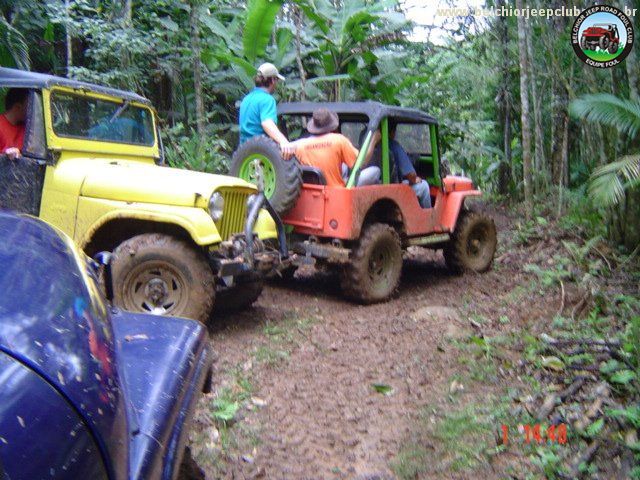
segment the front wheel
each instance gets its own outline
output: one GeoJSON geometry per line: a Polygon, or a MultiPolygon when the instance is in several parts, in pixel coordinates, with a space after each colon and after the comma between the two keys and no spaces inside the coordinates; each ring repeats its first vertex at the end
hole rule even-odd
{"type": "Polygon", "coordinates": [[[610,44],[608,51],[611,54],[616,54],[619,48],[619,44],[615,42],[614,42],[610,44]]]}
{"type": "Polygon", "coordinates": [[[373,223],[362,230],[361,237],[352,252],[350,261],[342,273],[341,284],[343,292],[349,297],[359,302],[367,304],[384,301],[390,298],[398,288],[402,267],[402,251],[400,239],[398,233],[390,225],[379,223],[373,223]]]}
{"type": "Polygon", "coordinates": [[[114,304],[127,311],[190,318],[207,324],[215,301],[215,277],[205,257],[187,242],[168,235],[151,233],[139,235],[126,240],[115,249],[112,264],[114,291],[114,304]]]}
{"type": "Polygon", "coordinates": [[[589,49],[589,45],[585,37],[583,37],[580,42],[580,47],[581,45],[582,50],[586,50],[589,49]]]}
{"type": "Polygon", "coordinates": [[[230,288],[218,292],[216,300],[216,306],[215,311],[220,312],[227,313],[240,311],[250,307],[260,296],[264,286],[264,282],[262,278],[245,278],[241,277],[236,279],[237,284],[230,288]]]}
{"type": "Polygon", "coordinates": [[[461,273],[467,270],[481,273],[490,269],[497,246],[497,235],[494,221],[487,215],[469,210],[463,210],[459,216],[455,230],[444,249],[444,258],[449,269],[455,273],[461,273]]]}

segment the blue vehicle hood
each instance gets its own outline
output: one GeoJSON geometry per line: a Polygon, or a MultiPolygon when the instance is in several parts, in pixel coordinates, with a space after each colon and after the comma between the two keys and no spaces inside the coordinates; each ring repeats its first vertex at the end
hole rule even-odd
{"type": "Polygon", "coordinates": [[[128,435],[126,403],[116,360],[114,334],[109,318],[109,314],[94,281],[89,279],[90,267],[87,258],[80,255],[69,239],[53,228],[34,218],[0,213],[0,350],[17,359],[35,371],[61,393],[76,409],[92,431],[112,477],[118,479],[127,478],[128,451],[127,441],[128,435]]]}
{"type": "Polygon", "coordinates": [[[0,350],[21,362],[39,375],[67,400],[85,422],[100,450],[110,478],[117,480],[145,478],[171,479],[179,466],[186,437],[185,428],[212,365],[207,331],[200,323],[184,319],[128,313],[109,308],[98,290],[90,260],[78,252],[70,240],[54,228],[32,217],[12,215],[0,212],[0,350]]]}

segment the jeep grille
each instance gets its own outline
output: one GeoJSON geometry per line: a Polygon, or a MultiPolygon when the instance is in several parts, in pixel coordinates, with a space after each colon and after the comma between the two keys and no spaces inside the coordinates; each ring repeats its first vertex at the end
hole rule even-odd
{"type": "Polygon", "coordinates": [[[220,189],[219,192],[224,196],[224,206],[223,215],[219,225],[220,234],[222,239],[226,240],[232,235],[244,232],[247,208],[247,202],[250,192],[239,191],[236,189],[220,189]]]}

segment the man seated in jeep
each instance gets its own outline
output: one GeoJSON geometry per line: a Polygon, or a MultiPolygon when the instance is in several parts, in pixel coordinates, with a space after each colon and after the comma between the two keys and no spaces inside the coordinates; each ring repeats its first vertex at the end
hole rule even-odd
{"type": "MultiPolygon", "coordinates": [[[[296,148],[294,153],[301,164],[319,168],[322,172],[328,186],[345,186],[345,177],[349,169],[354,168],[359,152],[347,137],[338,132],[339,126],[339,120],[337,114],[326,109],[322,108],[313,112],[312,118],[307,125],[307,129],[311,136],[293,142],[296,148]]],[[[357,186],[373,185],[379,182],[381,172],[379,167],[371,166],[362,169],[358,179],[357,186]]],[[[366,156],[364,164],[368,164],[372,157],[374,148],[380,136],[380,132],[375,132],[366,156]]]]}
{"type": "Polygon", "coordinates": [[[8,90],[5,99],[5,112],[0,117],[0,153],[5,154],[12,160],[20,156],[23,145],[27,104],[28,90],[19,88],[12,88],[8,90]]]}
{"type": "MultiPolygon", "coordinates": [[[[410,185],[414,191],[422,208],[431,208],[431,202],[430,189],[427,181],[417,176],[413,163],[405,150],[399,142],[395,139],[397,127],[397,122],[389,121],[388,129],[389,135],[389,145],[390,161],[396,164],[390,163],[390,169],[392,173],[391,183],[404,183],[410,185]]],[[[375,151],[374,159],[373,163],[375,164],[381,160],[381,145],[377,145],[375,151]]]]}

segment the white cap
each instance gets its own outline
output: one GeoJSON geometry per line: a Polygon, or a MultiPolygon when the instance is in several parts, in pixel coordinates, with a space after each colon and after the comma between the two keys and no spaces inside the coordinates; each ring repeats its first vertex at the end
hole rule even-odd
{"type": "Polygon", "coordinates": [[[280,75],[278,69],[271,63],[264,63],[259,66],[257,71],[262,77],[267,78],[275,77],[281,80],[285,80],[284,76],[280,75]]]}

